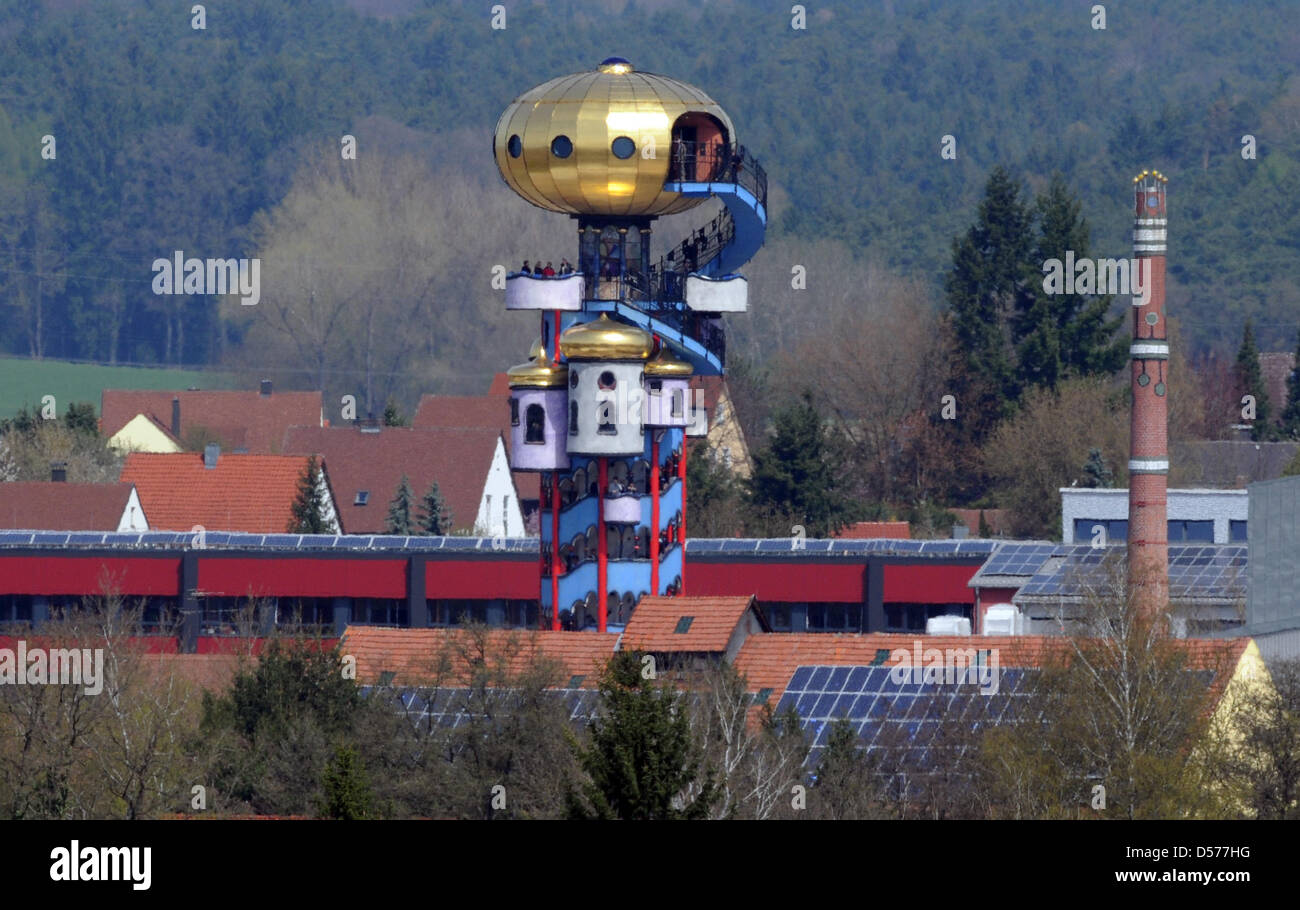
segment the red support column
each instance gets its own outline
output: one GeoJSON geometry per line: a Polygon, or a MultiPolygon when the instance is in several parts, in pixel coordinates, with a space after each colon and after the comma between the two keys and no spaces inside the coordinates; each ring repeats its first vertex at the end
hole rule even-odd
{"type": "Polygon", "coordinates": [[[657,596],[659,592],[659,559],[660,555],[659,540],[660,510],[660,475],[658,430],[651,430],[651,463],[649,481],[649,490],[651,497],[650,559],[651,565],[651,596],[657,596]]]}
{"type": "Polygon", "coordinates": [[[682,432],[681,455],[678,466],[679,480],[681,487],[681,520],[678,530],[678,537],[681,549],[681,570],[680,574],[681,584],[677,595],[681,596],[685,594],[686,555],[685,551],[686,547],[687,488],[686,484],[687,472],[687,454],[688,442],[685,428],[682,432]]]}
{"type": "Polygon", "coordinates": [[[560,498],[558,486],[559,474],[552,471],[551,478],[552,563],[551,568],[552,620],[551,627],[553,631],[561,631],[559,616],[559,577],[561,570],[561,563],[559,555],[559,525],[560,498]]]}
{"type": "Polygon", "coordinates": [[[607,485],[608,463],[606,457],[602,456],[598,459],[597,524],[598,543],[597,589],[598,631],[602,633],[606,632],[607,620],[607,541],[604,514],[604,501],[607,485]]]}

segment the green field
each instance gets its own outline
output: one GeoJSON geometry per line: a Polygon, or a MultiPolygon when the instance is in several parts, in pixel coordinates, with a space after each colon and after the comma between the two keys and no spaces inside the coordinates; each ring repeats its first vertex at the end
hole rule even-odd
{"type": "Polygon", "coordinates": [[[91,402],[99,412],[102,389],[106,388],[145,389],[230,388],[231,379],[227,374],[194,370],[124,366],[112,366],[45,359],[37,360],[0,356],[0,419],[13,416],[20,408],[39,409],[43,396],[53,394],[59,415],[64,414],[70,402],[91,402]]]}

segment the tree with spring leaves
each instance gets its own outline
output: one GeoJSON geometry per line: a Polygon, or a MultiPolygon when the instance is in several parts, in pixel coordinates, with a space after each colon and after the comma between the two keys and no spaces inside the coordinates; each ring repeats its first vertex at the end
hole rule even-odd
{"type": "Polygon", "coordinates": [[[569,814],[571,818],[661,820],[706,818],[720,795],[712,767],[707,766],[691,729],[689,712],[683,696],[668,686],[661,686],[644,674],[641,654],[629,651],[615,653],[600,684],[602,710],[592,725],[590,746],[574,748],[587,779],[577,792],[568,792],[569,814]]]}
{"type": "Polygon", "coordinates": [[[1296,354],[1294,363],[1295,367],[1287,380],[1287,401],[1281,417],[1282,432],[1285,437],[1291,439],[1300,439],[1300,333],[1298,333],[1296,354]]]}

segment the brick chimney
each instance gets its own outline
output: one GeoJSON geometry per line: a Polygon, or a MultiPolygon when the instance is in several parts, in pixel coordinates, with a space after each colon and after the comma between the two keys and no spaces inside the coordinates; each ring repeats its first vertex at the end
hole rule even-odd
{"type": "Polygon", "coordinates": [[[1137,295],[1133,300],[1133,333],[1130,351],[1132,402],[1129,470],[1128,593],[1135,604],[1151,617],[1163,614],[1168,608],[1167,478],[1169,466],[1167,435],[1169,350],[1165,306],[1166,246],[1167,240],[1166,179],[1157,172],[1144,171],[1134,179],[1136,204],[1134,236],[1134,255],[1148,295],[1145,305],[1137,295]]]}
{"type": "Polygon", "coordinates": [[[272,381],[269,379],[262,379],[260,382],[260,397],[267,398],[271,397],[272,393],[272,381]]]}
{"type": "Polygon", "coordinates": [[[179,396],[174,396],[172,401],[171,418],[171,433],[178,439],[180,438],[181,408],[179,396]]]}
{"type": "Polygon", "coordinates": [[[67,476],[67,462],[55,461],[50,463],[51,477],[51,482],[66,482],[67,476]]]}

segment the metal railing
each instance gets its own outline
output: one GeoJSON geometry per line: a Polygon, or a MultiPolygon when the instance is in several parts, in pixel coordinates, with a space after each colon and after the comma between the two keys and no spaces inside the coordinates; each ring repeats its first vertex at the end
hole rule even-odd
{"type": "Polygon", "coordinates": [[[733,149],[726,143],[673,140],[668,182],[714,182],[738,184],[753,194],[760,205],[767,207],[767,180],[765,171],[759,162],[741,145],[733,149]]]}

